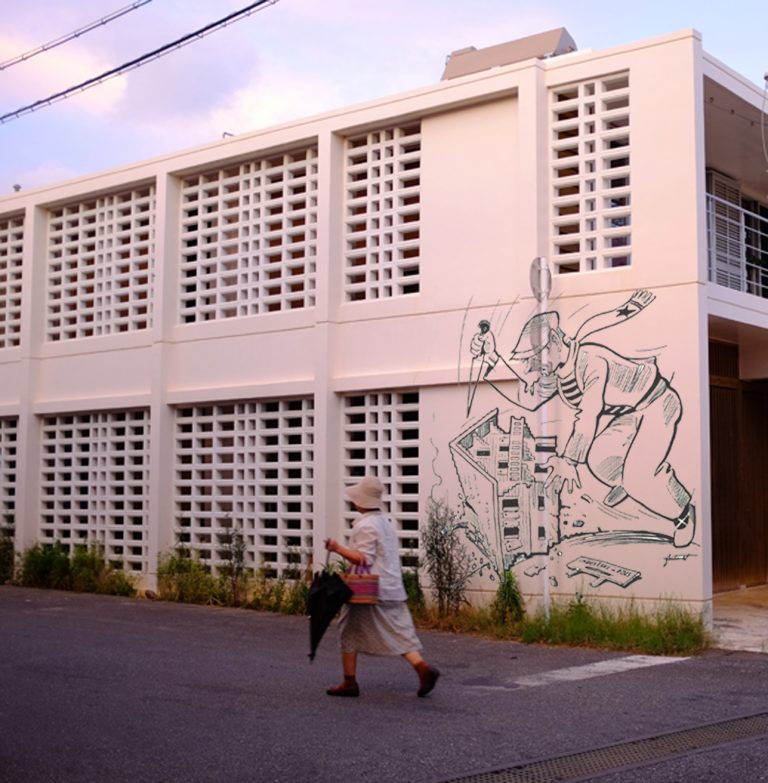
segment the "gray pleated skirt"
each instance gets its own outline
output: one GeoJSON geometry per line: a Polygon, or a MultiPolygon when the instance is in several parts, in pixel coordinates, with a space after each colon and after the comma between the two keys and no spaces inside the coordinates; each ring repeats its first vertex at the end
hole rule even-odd
{"type": "Polygon", "coordinates": [[[375,605],[347,605],[343,607],[339,621],[341,636],[341,649],[343,653],[354,652],[377,656],[400,655],[413,651],[421,650],[422,646],[417,636],[409,609],[404,601],[383,601],[375,605]]]}

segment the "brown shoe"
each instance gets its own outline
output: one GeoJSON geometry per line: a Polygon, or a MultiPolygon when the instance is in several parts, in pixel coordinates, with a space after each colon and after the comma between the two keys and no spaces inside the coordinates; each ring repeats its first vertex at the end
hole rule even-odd
{"type": "Polygon", "coordinates": [[[419,673],[420,687],[417,693],[417,697],[424,697],[432,691],[441,673],[435,668],[428,665],[425,670],[419,673]]]}
{"type": "Polygon", "coordinates": [[[357,683],[346,683],[346,682],[334,687],[332,687],[327,689],[326,693],[331,696],[346,697],[359,697],[359,687],[357,683]]]}

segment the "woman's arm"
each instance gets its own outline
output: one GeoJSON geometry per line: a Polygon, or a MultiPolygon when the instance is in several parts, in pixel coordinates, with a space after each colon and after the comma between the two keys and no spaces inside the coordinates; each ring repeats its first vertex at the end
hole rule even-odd
{"type": "Polygon", "coordinates": [[[325,540],[325,546],[326,550],[339,554],[354,565],[367,565],[367,559],[364,554],[357,550],[351,549],[342,545],[334,539],[330,538],[325,540]]]}

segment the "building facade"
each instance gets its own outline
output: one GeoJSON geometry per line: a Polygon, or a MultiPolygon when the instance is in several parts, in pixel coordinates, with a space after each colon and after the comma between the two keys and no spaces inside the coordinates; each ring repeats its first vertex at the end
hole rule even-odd
{"type": "Polygon", "coordinates": [[[439,83],[405,94],[221,141],[196,149],[0,199],[0,507],[19,551],[36,542],[99,543],[108,558],[152,585],[159,556],[181,541],[214,569],[225,560],[228,530],[243,531],[248,567],[288,577],[322,557],[324,537],[341,536],[350,523],[342,486],[371,471],[382,479],[406,564],[416,564],[428,500],[444,499],[454,511],[475,566],[473,591],[492,592],[502,571],[512,568],[528,598],[581,595],[644,601],[682,600],[707,612],[713,590],[768,581],[768,539],[761,474],[767,409],[760,379],[768,378],[768,178],[760,140],[760,89],[705,53],[698,32],[683,32],[598,53],[549,47],[547,35],[484,52],[456,52],[439,83]]]}

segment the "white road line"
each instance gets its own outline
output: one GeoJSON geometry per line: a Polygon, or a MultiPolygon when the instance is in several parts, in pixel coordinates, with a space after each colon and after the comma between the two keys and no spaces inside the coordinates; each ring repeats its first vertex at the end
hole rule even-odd
{"type": "Polygon", "coordinates": [[[586,665],[548,671],[533,675],[525,676],[514,680],[515,684],[521,687],[533,687],[563,682],[575,681],[624,672],[634,669],[667,664],[678,663],[689,659],[685,657],[646,656],[638,655],[601,661],[586,665]]]}

